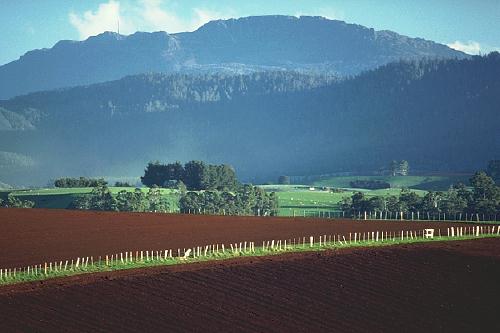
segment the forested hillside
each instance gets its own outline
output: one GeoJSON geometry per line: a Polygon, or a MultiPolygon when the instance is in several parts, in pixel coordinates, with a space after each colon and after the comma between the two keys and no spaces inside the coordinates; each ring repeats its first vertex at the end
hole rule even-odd
{"type": "Polygon", "coordinates": [[[334,80],[330,77],[283,72],[256,73],[249,75],[140,75],[102,84],[27,95],[1,102],[0,106],[11,115],[9,119],[29,119],[29,123],[22,126],[5,125],[1,131],[0,151],[12,152],[29,157],[32,163],[21,168],[4,168],[2,181],[10,184],[36,181],[46,183],[47,179],[63,176],[141,175],[145,164],[150,160],[185,161],[196,159],[233,165],[243,180],[268,180],[283,174],[318,174],[339,171],[374,171],[392,160],[409,160],[413,170],[452,171],[470,171],[482,168],[487,160],[500,158],[499,114],[500,96],[500,54],[492,53],[487,56],[461,60],[428,60],[392,63],[350,79],[334,80]],[[25,172],[36,165],[37,175],[25,172]]]}

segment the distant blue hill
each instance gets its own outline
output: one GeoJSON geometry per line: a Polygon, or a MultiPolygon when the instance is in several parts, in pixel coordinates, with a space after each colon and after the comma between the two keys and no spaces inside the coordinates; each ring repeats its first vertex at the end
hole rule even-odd
{"type": "Polygon", "coordinates": [[[127,36],[106,32],[83,41],[60,41],[53,48],[30,51],[17,60],[0,67],[0,100],[30,92],[116,80],[128,75],[154,72],[209,73],[248,73],[265,70],[295,70],[316,73],[329,73],[341,76],[356,74],[399,59],[436,58],[465,58],[465,54],[440,44],[418,38],[410,38],[391,31],[377,31],[362,26],[318,17],[259,16],[236,19],[211,21],[193,32],[170,34],[163,32],[146,33],[140,32],[127,36]]]}

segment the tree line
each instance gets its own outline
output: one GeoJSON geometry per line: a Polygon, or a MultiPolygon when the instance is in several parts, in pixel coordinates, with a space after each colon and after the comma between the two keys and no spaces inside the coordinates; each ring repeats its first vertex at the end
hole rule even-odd
{"type": "Polygon", "coordinates": [[[342,202],[341,209],[350,216],[355,216],[361,212],[401,212],[406,213],[417,212],[434,214],[443,213],[451,216],[458,214],[484,214],[488,216],[493,215],[500,214],[500,187],[496,185],[493,179],[484,172],[481,171],[476,173],[470,180],[470,189],[463,184],[455,184],[446,191],[442,192],[435,192],[431,191],[422,197],[419,196],[414,192],[408,189],[402,189],[399,196],[382,196],[366,197],[363,192],[354,193],[351,198],[345,198],[342,202]]]}
{"type": "Polygon", "coordinates": [[[275,193],[267,193],[263,189],[248,184],[242,185],[237,179],[234,169],[228,165],[212,165],[199,161],[190,161],[183,165],[179,162],[164,164],[157,162],[151,162],[147,165],[144,175],[141,179],[142,183],[150,188],[146,193],[137,187],[134,191],[121,190],[115,196],[103,182],[96,185],[90,194],[82,195],[73,202],[69,208],[91,210],[150,212],[167,212],[171,208],[167,199],[161,192],[161,187],[178,189],[180,211],[183,213],[237,215],[251,215],[266,216],[277,215],[278,201],[275,193]]]}
{"type": "Polygon", "coordinates": [[[391,187],[391,186],[388,182],[377,180],[363,180],[359,180],[351,181],[350,183],[350,187],[353,188],[359,188],[376,190],[377,189],[386,189],[391,187]]]}
{"type": "Polygon", "coordinates": [[[181,198],[179,204],[182,213],[209,214],[239,215],[273,216],[277,214],[278,205],[278,201],[274,192],[267,193],[262,188],[246,184],[234,192],[226,191],[215,191],[187,192],[181,198]]]}
{"type": "MultiPolygon", "coordinates": [[[[251,185],[243,185],[236,192],[224,191],[193,191],[180,193],[179,205],[181,213],[207,214],[272,216],[277,214],[278,202],[274,192],[268,193],[262,189],[251,185]]],[[[73,201],[69,208],[84,210],[140,212],[168,212],[172,209],[167,199],[161,192],[161,188],[153,187],[146,192],[138,188],[132,191],[123,190],[114,195],[106,185],[99,185],[93,189],[91,193],[83,195],[73,201]]]]}
{"type": "Polygon", "coordinates": [[[24,200],[20,199],[12,194],[13,193],[9,193],[7,197],[7,201],[0,198],[0,207],[9,208],[32,208],[35,206],[35,202],[30,200],[24,200]]]}
{"type": "Polygon", "coordinates": [[[207,164],[202,161],[192,161],[188,162],[183,165],[179,162],[164,164],[157,161],[148,164],[145,170],[144,176],[141,177],[141,182],[146,186],[150,187],[155,186],[169,188],[186,189],[190,191],[211,190],[220,190],[233,191],[237,189],[240,185],[236,177],[235,171],[231,166],[223,164],[221,165],[213,165],[207,164]]]}
{"type": "Polygon", "coordinates": [[[168,200],[162,194],[160,188],[154,187],[150,188],[147,193],[138,188],[132,191],[123,190],[119,192],[114,196],[106,185],[100,184],[94,188],[90,194],[85,194],[73,201],[70,207],[74,209],[88,210],[111,211],[146,212],[168,212],[170,207],[168,200]]]}
{"type": "Polygon", "coordinates": [[[102,178],[97,179],[95,178],[90,178],[82,177],[76,178],[66,177],[62,177],[64,178],[59,178],[54,181],[54,186],[58,188],[66,188],[89,187],[99,187],[97,186],[107,185],[107,182],[102,178]]]}

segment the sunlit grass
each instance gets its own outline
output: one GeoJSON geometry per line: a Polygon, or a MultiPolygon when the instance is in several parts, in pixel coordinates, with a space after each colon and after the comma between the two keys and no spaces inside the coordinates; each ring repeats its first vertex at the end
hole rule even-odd
{"type": "Polygon", "coordinates": [[[175,265],[210,261],[225,260],[243,257],[254,257],[315,251],[338,250],[348,248],[376,247],[442,241],[452,241],[499,237],[499,234],[482,234],[478,236],[468,235],[459,237],[437,236],[433,238],[425,238],[420,234],[410,234],[393,233],[387,239],[382,233],[375,238],[375,233],[363,233],[363,239],[354,239],[353,232],[349,238],[336,236],[330,237],[323,236],[321,241],[315,236],[312,245],[310,237],[304,237],[300,239],[267,242],[252,248],[251,243],[247,241],[246,249],[242,243],[233,244],[233,248],[226,246],[222,252],[222,246],[210,248],[205,255],[205,247],[196,248],[185,258],[169,250],[149,252],[147,258],[143,250],[141,256],[137,255],[138,251],[126,256],[114,257],[108,256],[107,260],[102,257],[95,261],[93,257],[89,263],[89,258],[82,258],[71,262],[67,261],[40,265],[34,270],[32,265],[29,271],[25,268],[19,269],[1,270],[0,285],[6,285],[34,281],[40,281],[50,279],[84,274],[110,272],[122,270],[175,265]],[[364,237],[372,234],[370,239],[364,237]],[[200,256],[194,255],[199,251],[200,256]]]}

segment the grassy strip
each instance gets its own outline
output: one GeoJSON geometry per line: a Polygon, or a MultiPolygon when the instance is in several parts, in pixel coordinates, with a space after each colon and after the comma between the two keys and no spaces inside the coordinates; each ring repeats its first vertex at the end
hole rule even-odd
{"type": "Polygon", "coordinates": [[[391,222],[402,222],[415,223],[413,222],[420,223],[418,222],[427,223],[431,222],[440,223],[453,223],[453,224],[457,223],[468,224],[472,226],[477,225],[486,225],[484,226],[493,225],[500,225],[500,220],[482,220],[478,221],[464,220],[457,220],[449,219],[451,220],[423,219],[405,219],[401,220],[401,219],[390,218],[385,219],[375,218],[368,218],[365,220],[362,218],[347,218],[353,221],[362,222],[384,221],[391,222]]]}
{"type": "Polygon", "coordinates": [[[5,285],[9,285],[26,282],[41,281],[49,279],[93,273],[111,272],[121,270],[174,265],[200,262],[226,260],[241,257],[257,257],[275,255],[286,253],[293,253],[323,251],[350,248],[377,247],[432,242],[443,241],[452,241],[467,240],[485,238],[498,238],[500,236],[496,234],[482,234],[478,236],[469,235],[458,237],[439,236],[432,238],[424,238],[420,237],[402,239],[398,237],[376,241],[348,241],[321,242],[323,243],[315,242],[311,247],[308,236],[305,244],[300,245],[287,243],[285,248],[282,242],[279,247],[276,241],[275,248],[263,247],[255,247],[252,252],[248,247],[246,252],[237,250],[233,251],[226,249],[225,252],[212,253],[195,257],[191,256],[185,259],[178,257],[162,257],[146,260],[128,261],[115,260],[107,264],[103,261],[97,261],[92,264],[76,266],[72,265],[66,269],[53,269],[44,274],[44,266],[36,273],[32,270],[28,273],[26,269],[21,271],[16,269],[16,274],[13,269],[6,275],[5,269],[0,280],[0,286],[5,285]]]}

